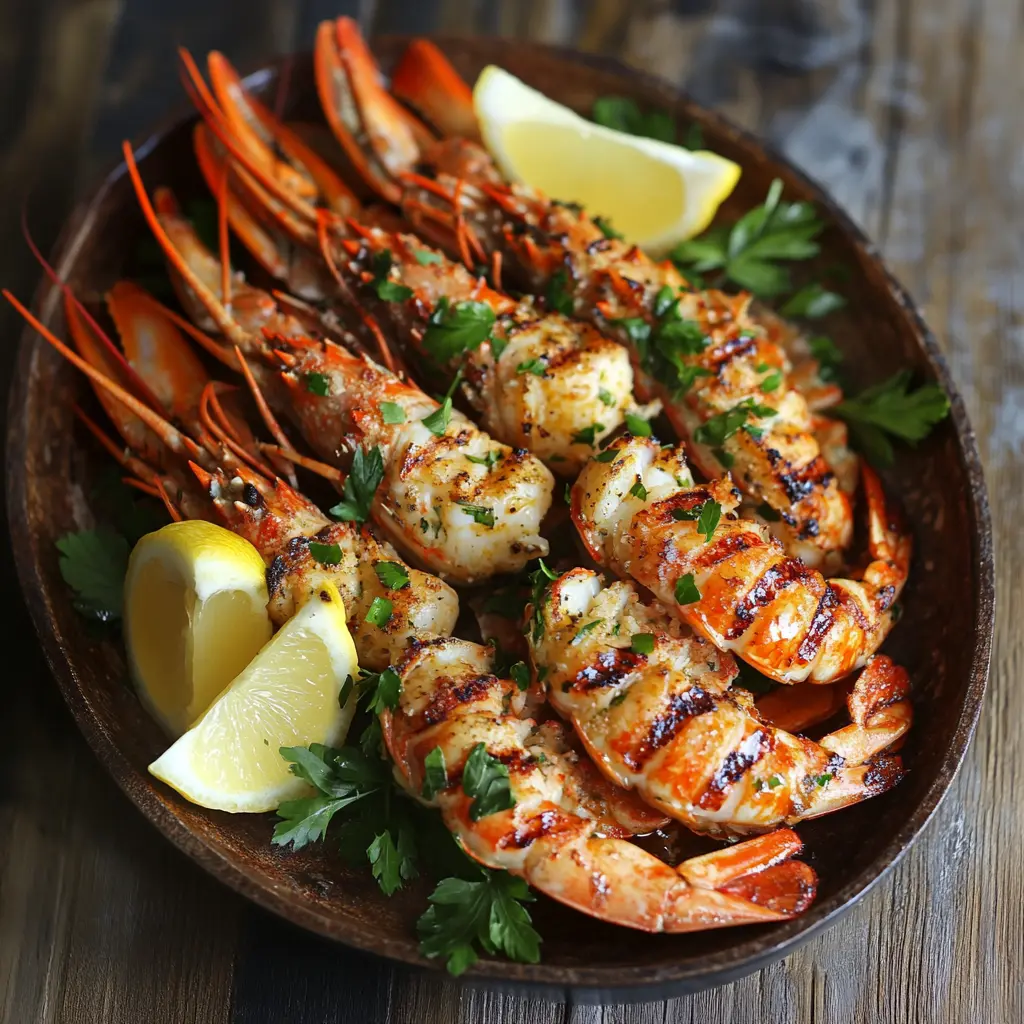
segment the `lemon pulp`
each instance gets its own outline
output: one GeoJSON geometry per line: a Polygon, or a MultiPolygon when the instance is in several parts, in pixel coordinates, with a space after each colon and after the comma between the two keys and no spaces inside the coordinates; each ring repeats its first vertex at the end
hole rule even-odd
{"type": "Polygon", "coordinates": [[[346,679],[358,672],[356,652],[347,627],[344,607],[336,588],[326,581],[240,672],[187,731],[150,767],[150,772],[193,802],[210,808],[236,812],[257,812],[275,809],[283,801],[305,795],[311,787],[290,772],[288,763],[280,756],[280,747],[341,743],[346,733],[355,709],[354,690],[343,707],[338,698],[346,679]]]}
{"type": "Polygon", "coordinates": [[[153,560],[140,568],[137,579],[138,590],[126,640],[133,652],[137,677],[145,679],[148,700],[158,717],[179,732],[188,726],[245,666],[270,635],[267,619],[256,614],[249,596],[237,591],[222,591],[199,603],[193,590],[182,591],[175,576],[164,564],[153,560]]]}

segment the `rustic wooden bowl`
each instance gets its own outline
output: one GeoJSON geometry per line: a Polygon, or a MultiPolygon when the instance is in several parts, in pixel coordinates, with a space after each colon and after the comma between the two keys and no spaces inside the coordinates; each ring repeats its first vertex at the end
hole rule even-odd
{"type": "MultiPolygon", "coordinates": [[[[548,94],[585,113],[598,95],[619,94],[673,111],[681,123],[698,122],[709,147],[741,163],[745,173],[725,215],[761,202],[773,177],[783,178],[788,196],[814,201],[828,220],[820,264],[847,267],[849,308],[829,326],[858,385],[878,380],[905,366],[945,386],[953,413],[917,450],[902,450],[886,482],[902,498],[917,541],[914,566],[904,603],[907,612],[885,648],[912,673],[917,719],[903,752],[909,771],[904,784],[878,799],[799,827],[821,881],[817,901],[802,918],[787,923],[678,936],[651,936],[603,925],[541,898],[533,914],[544,940],[543,962],[535,966],[483,959],[467,976],[493,984],[523,983],[552,996],[625,1000],[683,994],[735,978],[778,959],[830,924],[867,892],[919,836],[955,777],[978,719],[989,665],[993,610],[993,558],[988,506],[974,435],[940,351],[909,297],[883,266],[871,244],[814,184],[757,141],[664,84],[608,61],[521,42],[477,39],[441,41],[443,48],[470,79],[488,62],[498,63],[548,94]]],[[[348,869],[327,846],[293,855],[271,846],[268,816],[232,816],[196,808],[146,774],[146,767],[166,742],[129,687],[120,642],[99,636],[76,612],[59,572],[54,542],[65,531],[90,525],[89,484],[104,459],[83,437],[72,417],[72,403],[88,393],[82,377],[28,330],[21,343],[8,421],[8,491],[13,542],[21,584],[47,656],[80,729],[115,779],[145,815],[195,861],[258,904],[330,939],[414,965],[423,965],[412,925],[425,904],[423,886],[384,899],[367,870],[348,869]]],[[[117,278],[145,230],[122,164],[73,212],[53,261],[78,294],[98,296],[117,278]]],[[[147,185],[171,184],[182,196],[202,191],[191,153],[190,118],[182,118],[149,136],[137,150],[147,185]]],[[[319,120],[308,56],[291,65],[290,115],[319,120]]],[[[59,292],[44,282],[34,306],[46,324],[63,331],[59,292]]],[[[375,47],[386,67],[402,50],[403,39],[381,39],[375,47]]],[[[253,87],[271,87],[278,71],[268,67],[251,77],[253,87]]]]}

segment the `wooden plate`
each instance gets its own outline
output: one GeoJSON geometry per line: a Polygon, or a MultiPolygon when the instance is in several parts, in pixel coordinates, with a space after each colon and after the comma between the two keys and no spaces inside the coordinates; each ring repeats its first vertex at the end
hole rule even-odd
{"type": "MultiPolygon", "coordinates": [[[[917,545],[902,619],[885,648],[912,673],[917,719],[904,750],[909,776],[897,789],[867,803],[799,827],[820,878],[819,899],[803,917],[792,922],[679,936],[651,936],[605,926],[541,898],[533,915],[545,941],[538,966],[483,959],[467,976],[494,984],[521,983],[554,996],[623,1000],[679,995],[738,977],[783,956],[836,920],[886,872],[921,833],[957,772],[977,722],[988,671],[993,618],[993,560],[988,505],[973,433],[938,347],[906,293],[891,277],[870,243],[814,184],[754,139],[662,83],[605,60],[515,41],[442,39],[441,45],[470,80],[489,62],[498,63],[549,95],[585,113],[600,95],[617,94],[671,110],[682,124],[698,122],[709,147],[742,164],[744,173],[727,215],[761,202],[773,177],[783,178],[788,196],[814,201],[828,220],[819,267],[844,266],[849,307],[830,327],[858,387],[910,366],[919,377],[941,381],[952,401],[952,415],[916,450],[903,449],[885,482],[903,500],[917,545]]],[[[105,463],[74,424],[71,404],[88,393],[83,379],[29,330],[22,339],[9,414],[8,485],[11,527],[18,571],[37,630],[62,691],[89,743],[125,792],[165,835],[211,873],[264,907],[329,939],[420,966],[413,924],[424,905],[425,888],[412,888],[386,900],[366,870],[348,869],[328,847],[293,855],[271,846],[268,816],[232,816],[195,808],[147,775],[146,767],[166,742],[129,687],[120,642],[99,636],[76,612],[59,573],[54,541],[65,531],[90,525],[90,481],[105,463]]],[[[116,280],[145,231],[122,164],[72,214],[53,261],[79,295],[98,296],[116,280]]],[[[170,183],[181,196],[203,192],[190,151],[190,120],[182,119],[148,137],[138,149],[147,186],[170,183]]],[[[308,55],[291,62],[289,115],[319,120],[308,55]]],[[[58,293],[44,282],[34,308],[59,334],[64,330],[58,293]]],[[[375,46],[385,66],[400,53],[405,41],[388,37],[375,46]]],[[[267,67],[250,78],[253,87],[272,87],[278,71],[267,67]]]]}

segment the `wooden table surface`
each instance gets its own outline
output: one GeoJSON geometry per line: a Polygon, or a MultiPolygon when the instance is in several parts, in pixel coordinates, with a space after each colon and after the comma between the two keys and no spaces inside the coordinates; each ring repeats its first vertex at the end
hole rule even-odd
{"type": "MultiPolygon", "coordinates": [[[[17,596],[5,600],[7,679],[3,717],[15,730],[0,746],[0,1012],[3,1022],[255,1024],[289,1022],[700,1022],[864,1021],[1017,1024],[1024,1019],[1024,538],[1020,527],[1024,466],[1024,24],[1019,0],[405,0],[174,0],[7,0],[0,13],[0,282],[27,296],[38,275],[17,232],[23,200],[36,237],[49,245],[72,199],[113,157],[120,138],[136,134],[181,99],[173,47],[221,48],[244,68],[281,51],[310,47],[316,21],[340,13],[358,14],[367,31],[494,33],[531,37],[610,53],[669,79],[770,139],[832,191],[874,239],[926,312],[965,396],[985,460],[995,522],[998,565],[997,634],[991,691],[979,731],[958,781],[913,852],[846,919],[782,963],[727,987],[666,1003],[599,1007],[555,1005],[471,990],[439,976],[415,975],[296,932],[219,886],[157,835],[104,774],[73,725],[49,676],[17,596]]],[[[4,385],[10,376],[16,325],[5,307],[2,319],[4,385]]],[[[6,593],[17,590],[7,552],[0,570],[6,593]]]]}

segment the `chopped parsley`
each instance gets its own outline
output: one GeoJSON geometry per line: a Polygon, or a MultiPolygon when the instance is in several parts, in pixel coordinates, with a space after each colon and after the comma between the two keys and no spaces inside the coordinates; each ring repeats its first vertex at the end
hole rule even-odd
{"type": "Polygon", "coordinates": [[[405,410],[397,403],[386,401],[380,401],[379,406],[383,422],[390,425],[405,423],[407,418],[405,410]]]}
{"type": "Polygon", "coordinates": [[[355,452],[352,463],[344,484],[341,501],[329,510],[330,515],[339,520],[363,523],[370,519],[370,512],[376,491],[383,478],[384,473],[382,453],[379,447],[372,448],[368,453],[360,446],[355,452]]]}
{"type": "Polygon", "coordinates": [[[654,633],[634,633],[631,638],[631,649],[635,654],[648,655],[653,654],[655,639],[654,633]]]}
{"type": "Polygon", "coordinates": [[[599,400],[606,406],[611,407],[616,404],[616,400],[613,394],[606,389],[602,388],[599,388],[598,395],[599,400]]]}
{"type": "Polygon", "coordinates": [[[614,322],[623,329],[636,351],[642,368],[649,376],[665,384],[680,396],[688,391],[698,377],[712,376],[712,372],[699,365],[687,363],[685,357],[699,356],[704,350],[709,340],[697,322],[684,319],[679,308],[679,294],[667,284],[656,293],[653,309],[653,323],[641,317],[622,318],[614,322]]]}
{"type": "Polygon", "coordinates": [[[340,564],[342,559],[342,554],[340,545],[336,544],[325,544],[310,540],[308,545],[309,551],[312,558],[320,564],[330,566],[336,566],[340,564]]]}
{"type": "Polygon", "coordinates": [[[843,358],[842,354],[833,341],[828,336],[820,335],[807,339],[811,354],[819,365],[819,376],[826,382],[835,381],[839,366],[843,358]]]}
{"type": "Polygon", "coordinates": [[[441,297],[429,319],[422,343],[424,348],[438,366],[445,366],[465,353],[476,349],[488,338],[496,319],[493,309],[487,303],[466,301],[451,305],[447,297],[441,297]]]}
{"type": "Polygon", "coordinates": [[[543,359],[539,358],[534,358],[519,363],[516,368],[516,373],[520,375],[528,373],[537,376],[543,376],[546,371],[546,365],[543,359]]]}
{"type": "Polygon", "coordinates": [[[674,589],[674,594],[676,602],[681,605],[686,605],[694,603],[700,600],[701,596],[692,573],[687,573],[678,579],[674,589]]]}
{"type": "Polygon", "coordinates": [[[500,451],[496,449],[491,449],[483,457],[466,454],[465,458],[472,463],[485,466],[489,471],[501,460],[502,456],[500,451]]]}
{"type": "Polygon", "coordinates": [[[642,501],[646,501],[648,495],[648,491],[639,478],[630,489],[629,494],[642,501]]]}
{"type": "Polygon", "coordinates": [[[68,533],[57,539],[56,546],[60,554],[59,567],[62,577],[75,593],[75,607],[82,614],[101,621],[110,621],[121,617],[124,584],[129,554],[128,542],[119,534],[106,528],[68,533]]]}
{"type": "Polygon", "coordinates": [[[774,416],[777,412],[773,407],[757,404],[753,398],[748,398],[722,413],[713,415],[697,427],[693,435],[696,442],[714,448],[719,448],[753,417],[758,418],[774,416]]]}
{"type": "Polygon", "coordinates": [[[545,294],[546,301],[549,308],[566,316],[572,316],[574,312],[573,296],[569,288],[569,275],[567,270],[560,268],[550,278],[545,294]]]}
{"type": "Polygon", "coordinates": [[[464,793],[473,799],[468,812],[471,821],[477,821],[486,816],[513,808],[516,802],[511,793],[508,768],[499,760],[487,752],[485,743],[479,742],[472,748],[463,768],[462,785],[464,793]]]}
{"type": "Polygon", "coordinates": [[[309,372],[304,375],[305,386],[307,391],[321,397],[326,397],[331,393],[330,388],[330,378],[325,374],[317,372],[309,372]]]}
{"type": "Polygon", "coordinates": [[[433,800],[437,794],[444,791],[448,786],[448,779],[444,754],[441,746],[435,746],[425,757],[423,762],[424,776],[421,792],[424,799],[433,800]]]}
{"type": "Polygon", "coordinates": [[[613,240],[622,240],[624,236],[613,227],[609,219],[603,217],[599,215],[592,218],[595,226],[599,229],[606,239],[613,240]]]}
{"type": "Polygon", "coordinates": [[[708,500],[701,507],[697,528],[700,533],[704,535],[706,543],[710,542],[721,519],[722,507],[716,500],[708,500]]]}
{"type": "Polygon", "coordinates": [[[531,590],[532,617],[530,627],[533,644],[537,644],[544,634],[543,602],[549,583],[557,579],[559,575],[552,571],[545,563],[543,559],[538,559],[538,568],[530,574],[531,590]]]}
{"type": "Polygon", "coordinates": [[[365,622],[378,628],[384,628],[391,619],[393,610],[393,603],[388,599],[379,597],[375,597],[370,606],[365,617],[365,622]]]}
{"type": "Polygon", "coordinates": [[[456,504],[460,506],[464,512],[474,520],[478,524],[486,527],[493,528],[496,521],[495,513],[491,508],[484,506],[471,503],[465,501],[457,500],[456,504]]]}
{"type": "Polygon", "coordinates": [[[584,637],[588,634],[604,621],[603,619],[595,619],[585,624],[579,628],[571,641],[572,645],[576,645],[582,641],[584,637]]]}
{"type": "Polygon", "coordinates": [[[399,562],[381,561],[374,564],[374,571],[383,586],[392,591],[401,589],[410,584],[410,578],[406,567],[399,562]]]}
{"type": "Polygon", "coordinates": [[[625,421],[627,428],[631,434],[637,437],[648,437],[652,435],[652,430],[649,421],[638,415],[631,413],[626,413],[625,417],[625,421]]]}
{"type": "Polygon", "coordinates": [[[796,291],[780,308],[778,313],[785,317],[801,317],[809,319],[818,319],[844,307],[847,299],[837,293],[826,289],[819,283],[812,283],[796,291]]]}
{"type": "Polygon", "coordinates": [[[426,250],[414,250],[413,255],[419,265],[424,266],[434,264],[442,263],[442,257],[440,254],[426,250]]]}
{"type": "Polygon", "coordinates": [[[593,447],[595,443],[597,435],[604,430],[604,425],[600,423],[595,423],[572,434],[572,443],[578,443],[588,445],[593,447]]]}
{"type": "Polygon", "coordinates": [[[451,418],[452,410],[452,397],[445,397],[436,410],[421,419],[424,426],[436,436],[443,436],[451,418]]]}
{"type": "Polygon", "coordinates": [[[530,680],[530,672],[528,667],[523,661],[519,661],[512,664],[509,669],[509,675],[512,680],[520,691],[524,691],[529,688],[530,680]]]}

